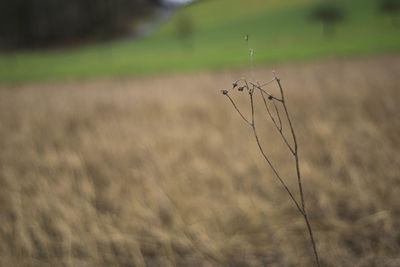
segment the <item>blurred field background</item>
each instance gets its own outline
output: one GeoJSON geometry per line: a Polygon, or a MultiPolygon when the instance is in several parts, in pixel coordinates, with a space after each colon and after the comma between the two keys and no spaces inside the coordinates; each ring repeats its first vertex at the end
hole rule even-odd
{"type": "MultiPolygon", "coordinates": [[[[255,61],[255,78],[261,82],[271,80],[273,70],[277,70],[282,82],[299,143],[301,167],[306,203],[323,266],[400,266],[400,106],[400,40],[397,8],[385,13],[380,10],[381,1],[337,1],[333,8],[340,6],[338,21],[324,28],[323,24],[310,18],[310,12],[322,2],[314,1],[250,1],[202,0],[172,10],[169,18],[143,37],[115,36],[100,41],[92,36],[87,39],[2,48],[0,56],[0,266],[314,266],[314,258],[304,222],[260,154],[250,128],[244,123],[220,90],[230,88],[237,78],[249,77],[249,55],[243,36],[249,34],[255,61]]],[[[297,188],[294,162],[257,101],[257,119],[262,144],[293,191],[297,188]]],[[[233,95],[248,116],[249,112],[247,95],[236,91],[233,95]]],[[[144,7],[142,16],[132,24],[142,24],[152,13],[144,7]]],[[[278,88],[273,83],[268,89],[278,95],[278,88]]]]}
{"type": "MultiPolygon", "coordinates": [[[[193,75],[99,82],[30,85],[1,88],[0,106],[1,188],[0,260],[2,266],[298,266],[312,266],[313,258],[304,223],[260,155],[251,131],[216,88],[225,87],[243,71],[217,73],[205,72],[193,75]]],[[[323,266],[399,266],[400,232],[400,171],[399,78],[400,64],[399,57],[380,57],[366,60],[334,61],[320,64],[290,65],[281,68],[280,73],[299,140],[306,199],[323,266]]],[[[264,147],[295,191],[294,164],[270,123],[263,124],[259,117],[264,147]]],[[[268,68],[256,70],[257,77],[272,77],[268,68]]],[[[247,103],[245,96],[238,96],[242,104],[247,103]]]]}
{"type": "Polygon", "coordinates": [[[280,0],[253,0],[249,1],[229,0],[206,1],[200,0],[176,11],[170,19],[145,38],[136,41],[128,38],[96,44],[89,44],[78,47],[30,51],[22,50],[0,55],[0,81],[9,82],[32,80],[53,80],[108,76],[147,75],[163,72],[186,71],[204,69],[236,68],[248,63],[248,54],[242,53],[243,45],[242,39],[247,33],[251,38],[255,53],[255,64],[261,64],[286,61],[300,61],[326,58],[376,54],[398,51],[400,44],[399,24],[400,18],[398,0],[345,0],[329,1],[307,0],[296,1],[280,0]],[[322,23],[310,19],[312,11],[324,2],[333,2],[339,8],[342,19],[337,21],[332,36],[324,35],[322,23]],[[397,3],[391,12],[381,12],[380,3],[387,1],[397,3]]]}

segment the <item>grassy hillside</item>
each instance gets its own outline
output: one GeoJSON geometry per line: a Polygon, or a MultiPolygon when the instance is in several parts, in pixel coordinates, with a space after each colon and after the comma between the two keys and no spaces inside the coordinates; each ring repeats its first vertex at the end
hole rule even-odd
{"type": "Polygon", "coordinates": [[[256,65],[274,62],[304,60],[337,56],[363,55],[396,51],[400,49],[400,32],[399,27],[394,26],[392,18],[377,12],[377,0],[369,0],[339,1],[345,10],[346,18],[337,28],[336,35],[328,38],[323,34],[321,24],[309,20],[309,12],[316,2],[310,0],[294,1],[228,0],[216,0],[214,1],[201,1],[180,9],[172,18],[149,37],[136,42],[131,40],[116,41],[105,44],[88,45],[84,47],[67,49],[57,49],[52,51],[22,52],[0,55],[0,82],[64,79],[99,76],[142,75],[164,72],[217,68],[232,68],[249,63],[243,40],[244,34],[250,34],[252,45],[256,51],[256,65]],[[191,25],[194,33],[183,42],[178,36],[178,25],[182,21],[191,25]]]}

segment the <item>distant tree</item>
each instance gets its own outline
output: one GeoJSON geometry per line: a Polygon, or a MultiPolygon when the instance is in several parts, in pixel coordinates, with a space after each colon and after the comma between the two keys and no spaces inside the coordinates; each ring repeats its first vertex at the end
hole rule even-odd
{"type": "Polygon", "coordinates": [[[331,36],[335,34],[335,28],[337,23],[343,20],[345,16],[344,11],[338,4],[328,1],[325,2],[320,4],[313,8],[309,17],[313,20],[321,22],[323,26],[323,31],[326,37],[327,36],[331,36]]]}
{"type": "Polygon", "coordinates": [[[379,3],[379,10],[383,13],[391,16],[392,20],[392,24],[395,26],[399,26],[399,22],[398,17],[396,21],[396,15],[398,15],[400,11],[400,0],[380,0],[379,3]]]}
{"type": "Polygon", "coordinates": [[[398,0],[380,0],[379,3],[380,1],[379,7],[382,12],[387,13],[395,13],[399,12],[400,8],[400,1],[398,0]]]}
{"type": "Polygon", "coordinates": [[[144,14],[151,6],[155,4],[156,0],[0,0],[0,46],[5,47],[26,47],[40,45],[47,45],[59,42],[72,41],[90,37],[103,38],[107,38],[125,31],[129,29],[131,24],[134,19],[144,14]]]}

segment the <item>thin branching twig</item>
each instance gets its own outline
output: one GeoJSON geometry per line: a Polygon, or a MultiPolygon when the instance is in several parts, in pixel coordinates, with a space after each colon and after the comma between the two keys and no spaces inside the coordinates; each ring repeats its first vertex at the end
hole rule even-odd
{"type": "Polygon", "coordinates": [[[299,212],[304,219],[312,245],[313,252],[315,257],[316,265],[320,267],[319,258],[313,233],[308,215],[306,210],[301,176],[300,172],[298,144],[293,125],[288,110],[285,99],[284,92],[280,79],[274,72],[274,78],[266,83],[261,84],[258,82],[254,81],[253,58],[254,51],[250,46],[248,40],[248,35],[245,39],[249,50],[251,67],[252,81],[247,81],[244,77],[233,82],[233,87],[229,90],[222,90],[222,93],[228,98],[235,109],[246,123],[252,130],[258,147],[266,162],[272,170],[274,174],[286,191],[299,212]],[[284,178],[281,176],[264,150],[260,142],[256,127],[255,118],[255,109],[254,98],[257,90],[262,99],[268,115],[294,159],[295,163],[298,188],[300,198],[299,202],[287,185],[284,178]],[[249,95],[249,98],[251,110],[251,120],[247,119],[240,110],[231,97],[229,93],[237,87],[237,91],[243,91],[245,87],[249,95]],[[290,144],[283,131],[283,125],[281,116],[277,103],[281,105],[284,111],[284,115],[289,126],[291,137],[293,141],[293,145],[290,144]],[[280,95],[278,98],[262,88],[276,81],[280,91],[280,95]],[[269,107],[267,99],[273,104],[273,112],[269,107]],[[239,82],[243,84],[243,86],[239,86],[239,82]]]}

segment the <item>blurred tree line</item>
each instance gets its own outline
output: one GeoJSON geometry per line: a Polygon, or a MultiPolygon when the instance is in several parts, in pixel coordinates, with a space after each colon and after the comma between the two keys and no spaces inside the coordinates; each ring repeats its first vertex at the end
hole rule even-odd
{"type": "MultiPolygon", "coordinates": [[[[335,29],[339,23],[344,21],[347,15],[351,14],[346,14],[345,10],[340,2],[333,0],[321,0],[312,8],[309,16],[312,20],[321,22],[323,26],[323,31],[326,37],[333,37],[335,34],[335,29]]],[[[376,0],[376,8],[383,14],[392,16],[392,24],[397,27],[399,24],[398,20],[396,20],[396,16],[400,10],[400,0],[376,0]]]]}
{"type": "Polygon", "coordinates": [[[131,28],[133,22],[148,12],[154,5],[158,4],[158,0],[0,0],[0,47],[5,48],[12,48],[48,45],[64,42],[72,42],[78,40],[90,38],[108,38],[127,31],[131,28]]]}

